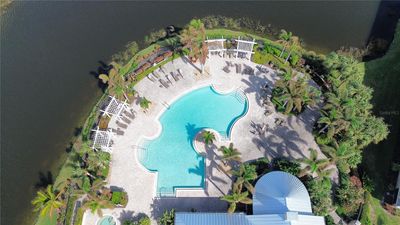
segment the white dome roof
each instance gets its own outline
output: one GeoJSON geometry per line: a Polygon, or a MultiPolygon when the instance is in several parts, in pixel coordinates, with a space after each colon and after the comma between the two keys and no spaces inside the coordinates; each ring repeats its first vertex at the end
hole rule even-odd
{"type": "Polygon", "coordinates": [[[267,174],[260,178],[256,184],[253,199],[253,215],[268,214],[281,214],[290,211],[298,212],[304,214],[312,214],[310,198],[307,190],[301,181],[294,176],[288,173],[280,171],[275,171],[267,174]]]}

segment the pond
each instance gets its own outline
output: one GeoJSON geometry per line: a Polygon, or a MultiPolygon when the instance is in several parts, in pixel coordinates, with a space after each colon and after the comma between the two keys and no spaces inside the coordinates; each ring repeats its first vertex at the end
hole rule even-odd
{"type": "Polygon", "coordinates": [[[188,2],[81,2],[18,1],[13,3],[10,8],[1,18],[1,140],[1,185],[2,212],[1,224],[17,225],[33,223],[30,202],[38,187],[51,183],[55,178],[56,172],[66,155],[71,137],[80,131],[80,125],[101,93],[93,73],[100,65],[99,61],[107,62],[112,54],[122,49],[127,42],[133,40],[140,40],[151,31],[171,24],[182,26],[192,18],[215,14],[236,17],[248,17],[280,28],[284,28],[303,38],[308,47],[324,52],[332,50],[344,45],[362,46],[369,37],[380,2],[368,1],[340,2],[327,1],[321,2],[312,1],[304,2],[188,2]]]}

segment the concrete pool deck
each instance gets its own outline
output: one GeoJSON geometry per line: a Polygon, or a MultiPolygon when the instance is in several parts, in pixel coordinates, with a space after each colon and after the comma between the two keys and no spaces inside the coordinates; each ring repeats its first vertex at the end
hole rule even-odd
{"type": "MultiPolygon", "coordinates": [[[[297,116],[287,116],[276,112],[272,105],[267,107],[271,113],[268,117],[264,114],[266,107],[263,103],[263,94],[267,94],[263,89],[266,83],[270,88],[278,78],[274,70],[267,68],[268,73],[262,73],[256,69],[257,64],[243,59],[230,59],[212,55],[206,62],[206,70],[210,74],[199,76],[196,68],[185,59],[179,58],[163,66],[163,70],[168,73],[172,71],[176,72],[179,67],[182,71],[184,78],[177,81],[171,80],[173,85],[168,88],[162,87],[159,82],[153,82],[146,78],[139,82],[135,88],[140,97],[145,97],[152,102],[150,109],[145,113],[140,108],[138,99],[131,105],[136,114],[134,119],[128,119],[124,125],[112,119],[109,126],[121,131],[121,135],[117,135],[114,139],[112,158],[108,183],[113,188],[123,188],[128,194],[129,201],[126,207],[109,210],[103,210],[105,214],[110,214],[121,220],[145,214],[153,219],[159,217],[165,209],[174,208],[178,211],[190,211],[194,209],[200,212],[219,212],[226,211],[228,205],[218,198],[230,191],[232,182],[231,176],[221,168],[220,154],[217,149],[222,145],[227,145],[231,142],[242,153],[241,157],[243,162],[263,157],[272,158],[282,156],[294,159],[302,158],[309,155],[308,148],[313,148],[320,152],[312,134],[312,126],[319,116],[318,108],[308,108],[301,114],[297,116]],[[176,197],[168,197],[156,198],[156,191],[157,174],[148,171],[137,159],[141,141],[145,138],[150,139],[157,137],[161,131],[161,126],[157,119],[167,108],[170,104],[190,91],[209,85],[213,86],[218,92],[228,92],[238,89],[243,90],[248,100],[249,105],[248,112],[233,125],[231,133],[231,140],[217,140],[213,145],[206,147],[200,143],[196,143],[196,150],[200,152],[206,152],[206,188],[198,190],[194,189],[176,190],[176,197]],[[243,68],[251,68],[255,70],[255,75],[237,74],[233,66],[229,73],[222,70],[228,62],[241,64],[243,68]],[[254,127],[258,127],[268,124],[268,130],[263,134],[253,133],[254,127]],[[275,118],[280,118],[285,122],[282,126],[275,125],[275,118]]],[[[88,212],[84,216],[83,224],[95,224],[98,216],[88,212]]]]}

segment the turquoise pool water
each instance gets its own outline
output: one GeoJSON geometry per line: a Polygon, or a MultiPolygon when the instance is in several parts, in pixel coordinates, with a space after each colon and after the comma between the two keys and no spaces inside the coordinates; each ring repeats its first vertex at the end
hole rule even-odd
{"type": "Polygon", "coordinates": [[[139,153],[139,160],[146,168],[152,171],[158,171],[157,190],[159,196],[168,195],[174,195],[175,188],[200,188],[204,186],[205,170],[205,159],[194,150],[192,143],[195,136],[199,131],[205,128],[210,128],[218,132],[223,136],[227,137],[234,122],[247,111],[247,98],[241,93],[236,91],[229,94],[223,95],[216,92],[210,87],[205,87],[193,91],[180,98],[171,105],[169,109],[165,111],[159,119],[162,126],[162,131],[159,137],[153,140],[149,140],[142,144],[143,148],[139,153]]]}
{"type": "Polygon", "coordinates": [[[101,219],[98,223],[97,225],[116,225],[116,222],[112,216],[106,216],[102,218],[101,219]]]}

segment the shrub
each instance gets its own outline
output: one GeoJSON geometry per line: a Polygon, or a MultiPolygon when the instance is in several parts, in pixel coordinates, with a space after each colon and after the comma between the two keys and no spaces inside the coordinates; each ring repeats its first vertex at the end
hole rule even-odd
{"type": "Polygon", "coordinates": [[[279,170],[290,173],[291,174],[295,176],[297,176],[300,172],[300,165],[299,163],[294,161],[290,161],[286,159],[279,158],[275,158],[272,163],[275,170],[279,170]]]}
{"type": "Polygon", "coordinates": [[[330,181],[328,177],[324,179],[311,179],[306,182],[306,186],[310,195],[313,210],[316,215],[324,216],[328,215],[328,214],[332,207],[331,192],[331,188],[332,186],[330,181]]]}
{"type": "Polygon", "coordinates": [[[336,197],[339,205],[342,209],[344,214],[348,217],[350,218],[356,214],[361,204],[364,203],[364,190],[361,186],[361,183],[357,177],[350,177],[346,174],[340,173],[340,177],[341,183],[339,187],[337,189],[337,193],[336,197]]]}
{"type": "Polygon", "coordinates": [[[151,225],[151,221],[149,217],[145,216],[146,217],[141,218],[139,221],[138,225],[151,225]]]}
{"type": "Polygon", "coordinates": [[[113,204],[118,205],[126,206],[127,202],[127,194],[125,192],[115,191],[112,194],[111,201],[113,204]]]}
{"type": "Polygon", "coordinates": [[[159,221],[160,224],[163,225],[172,225],[174,224],[175,210],[173,209],[172,208],[169,212],[169,210],[164,211],[164,212],[159,221]]]}
{"type": "Polygon", "coordinates": [[[144,41],[147,45],[149,45],[156,42],[161,39],[166,37],[166,31],[163,29],[159,29],[161,30],[155,31],[150,33],[149,35],[145,36],[144,41]]]}
{"type": "Polygon", "coordinates": [[[259,176],[268,172],[269,172],[270,168],[269,167],[269,161],[266,157],[262,157],[251,163],[251,164],[256,166],[256,171],[259,176]]]}
{"type": "Polygon", "coordinates": [[[296,66],[300,59],[299,55],[295,54],[292,54],[290,58],[289,57],[289,61],[292,66],[296,66]]]}
{"type": "Polygon", "coordinates": [[[125,50],[119,52],[111,56],[112,60],[113,61],[121,65],[123,65],[129,62],[130,59],[138,52],[139,48],[139,47],[137,43],[138,42],[132,41],[125,45],[125,50]]]}
{"type": "Polygon", "coordinates": [[[118,192],[116,191],[112,193],[112,201],[115,205],[119,205],[121,203],[122,199],[122,192],[118,192]]]}
{"type": "Polygon", "coordinates": [[[328,216],[325,216],[325,224],[328,225],[335,225],[335,223],[333,219],[330,215],[326,215],[328,216]]]}

